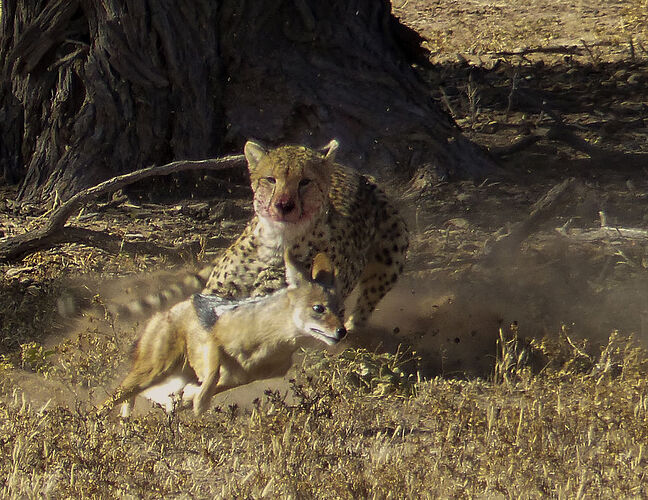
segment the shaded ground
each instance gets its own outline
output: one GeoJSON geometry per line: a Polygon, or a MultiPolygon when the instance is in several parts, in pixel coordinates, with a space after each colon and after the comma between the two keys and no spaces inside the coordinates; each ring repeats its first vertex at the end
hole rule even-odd
{"type": "MultiPolygon", "coordinates": [[[[141,417],[122,427],[112,419],[98,420],[85,410],[86,403],[102,400],[124,371],[137,324],[112,321],[111,307],[178,275],[163,258],[118,254],[72,245],[34,254],[17,264],[3,265],[0,352],[3,356],[0,376],[5,496],[25,494],[171,496],[189,492],[198,497],[228,496],[361,497],[393,491],[414,494],[505,496],[527,491],[529,496],[645,496],[646,380],[643,354],[625,340],[616,340],[600,353],[614,329],[648,340],[648,251],[646,199],[648,195],[648,61],[645,14],[639,2],[589,2],[587,7],[544,1],[510,3],[405,0],[393,3],[396,14],[427,38],[434,67],[420,71],[466,133],[496,156],[502,170],[488,179],[467,181],[421,178],[394,189],[413,234],[406,275],[376,311],[372,325],[353,342],[385,356],[350,350],[334,360],[314,356],[293,372],[303,389],[275,380],[280,396],[264,397],[265,382],[218,400],[218,408],[199,421],[186,414],[169,418],[143,404],[141,417]],[[570,199],[557,204],[519,246],[495,260],[485,260],[486,250],[528,215],[534,202],[569,175],[578,179],[570,199]],[[72,286],[95,298],[96,310],[74,327],[56,315],[58,297],[72,286]],[[417,384],[405,375],[415,364],[393,354],[400,343],[418,351],[418,369],[429,381],[417,384]],[[633,237],[582,238],[601,227],[601,211],[608,227],[639,229],[633,237]],[[61,429],[42,449],[26,437],[54,426],[61,429]],[[497,346],[501,327],[506,338],[516,332],[528,341],[497,346]],[[238,412],[232,403],[244,403],[253,413],[238,412]],[[524,368],[529,357],[540,376],[524,368]],[[520,141],[520,150],[501,150],[520,141]]],[[[234,171],[205,177],[195,199],[156,203],[139,197],[89,206],[69,223],[120,234],[128,241],[145,240],[166,244],[197,243],[204,251],[175,266],[193,266],[221,250],[239,231],[251,212],[245,174],[234,171]]],[[[8,237],[42,223],[42,209],[13,203],[8,188],[0,208],[0,230],[8,237]]]]}

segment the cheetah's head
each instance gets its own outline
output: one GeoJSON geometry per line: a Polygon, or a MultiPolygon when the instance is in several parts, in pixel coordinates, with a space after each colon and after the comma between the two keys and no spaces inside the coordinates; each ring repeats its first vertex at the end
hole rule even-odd
{"type": "Polygon", "coordinates": [[[257,215],[266,223],[289,230],[299,226],[308,227],[328,206],[328,196],[338,143],[333,139],[321,152],[302,146],[284,146],[273,149],[267,149],[253,141],[247,141],[244,150],[248,165],[254,197],[254,208],[257,215]]]}

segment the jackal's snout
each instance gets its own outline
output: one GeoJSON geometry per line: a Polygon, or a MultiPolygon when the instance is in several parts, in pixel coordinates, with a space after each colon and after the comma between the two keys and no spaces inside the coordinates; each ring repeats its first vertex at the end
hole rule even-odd
{"type": "Polygon", "coordinates": [[[311,323],[308,327],[307,331],[311,336],[320,340],[329,345],[333,345],[336,344],[346,337],[347,331],[344,326],[339,326],[332,328],[329,327],[320,323],[311,323]]]}
{"type": "Polygon", "coordinates": [[[312,328],[311,333],[316,337],[323,341],[329,345],[333,345],[338,343],[345,338],[347,334],[347,329],[343,326],[339,326],[334,329],[328,330],[329,334],[317,328],[312,328]]]}

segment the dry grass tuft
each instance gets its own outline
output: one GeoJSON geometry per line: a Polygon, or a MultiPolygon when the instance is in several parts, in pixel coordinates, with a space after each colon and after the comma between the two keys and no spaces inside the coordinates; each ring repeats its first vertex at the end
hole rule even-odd
{"type": "Polygon", "coordinates": [[[644,36],[648,36],[648,3],[644,0],[631,0],[625,3],[627,4],[623,11],[623,27],[625,32],[632,33],[643,33],[644,36]]]}
{"type": "Polygon", "coordinates": [[[482,496],[575,497],[618,497],[647,495],[644,478],[647,462],[644,451],[648,442],[648,412],[645,352],[631,340],[614,334],[596,357],[564,338],[552,344],[547,340],[524,349],[541,351],[547,362],[537,375],[521,357],[513,339],[503,340],[494,380],[421,380],[403,367],[414,366],[412,353],[373,354],[363,350],[348,350],[336,357],[308,353],[285,394],[269,391],[249,409],[216,407],[199,420],[188,411],[167,415],[159,408],[123,423],[114,416],[101,418],[78,403],[67,406],[50,404],[40,407],[28,404],[17,389],[9,399],[0,401],[0,445],[2,452],[3,498],[46,497],[164,497],[188,495],[200,498],[229,497],[355,498],[360,497],[482,496]]]}

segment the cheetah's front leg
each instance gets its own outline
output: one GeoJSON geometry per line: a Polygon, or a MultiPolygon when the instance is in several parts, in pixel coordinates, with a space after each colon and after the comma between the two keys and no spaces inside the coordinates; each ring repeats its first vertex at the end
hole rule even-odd
{"type": "Polygon", "coordinates": [[[384,240],[370,255],[372,256],[361,274],[357,287],[359,292],[357,301],[345,325],[349,332],[364,325],[380,300],[393,288],[403,270],[405,255],[408,245],[407,233],[403,225],[403,230],[398,232],[395,238],[384,240]]]}

